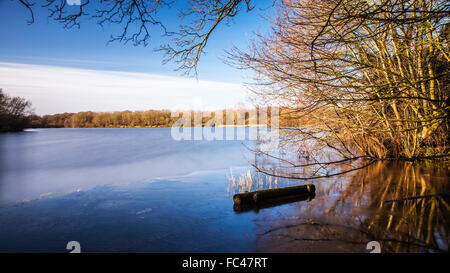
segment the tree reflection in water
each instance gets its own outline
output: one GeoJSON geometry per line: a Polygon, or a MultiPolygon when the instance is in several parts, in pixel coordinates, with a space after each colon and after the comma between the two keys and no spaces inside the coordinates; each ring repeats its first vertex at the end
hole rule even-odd
{"type": "Polygon", "coordinates": [[[448,193],[450,189],[448,181],[450,165],[448,161],[438,162],[377,162],[361,170],[339,177],[315,180],[316,190],[316,198],[309,202],[299,202],[288,208],[279,210],[276,215],[267,211],[257,216],[257,246],[259,251],[281,252],[370,252],[366,248],[368,241],[379,241],[382,252],[448,252],[449,241],[450,199],[448,193]],[[428,196],[411,200],[404,200],[405,197],[428,196]]]}

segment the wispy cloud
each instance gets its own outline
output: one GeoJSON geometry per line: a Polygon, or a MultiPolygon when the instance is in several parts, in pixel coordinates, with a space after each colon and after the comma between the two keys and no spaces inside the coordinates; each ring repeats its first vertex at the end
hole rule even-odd
{"type": "Polygon", "coordinates": [[[57,66],[61,66],[61,65],[65,67],[69,66],[86,65],[102,65],[117,66],[117,61],[109,61],[89,59],[59,58],[46,57],[34,56],[24,56],[4,55],[0,55],[0,61],[11,63],[19,63],[36,64],[40,64],[57,66]]]}
{"type": "Polygon", "coordinates": [[[169,109],[175,110],[182,109],[196,109],[211,110],[230,107],[244,101],[247,93],[246,87],[239,84],[199,80],[176,77],[163,76],[154,74],[95,70],[39,65],[0,62],[0,87],[7,93],[24,97],[32,101],[37,114],[44,114],[66,112],[91,111],[117,111],[124,110],[169,109]]]}

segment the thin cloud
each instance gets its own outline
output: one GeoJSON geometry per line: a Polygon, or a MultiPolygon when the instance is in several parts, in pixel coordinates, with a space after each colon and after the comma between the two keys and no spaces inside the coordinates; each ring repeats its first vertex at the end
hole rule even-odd
{"type": "Polygon", "coordinates": [[[113,111],[159,109],[184,110],[188,109],[209,110],[231,107],[241,102],[245,101],[247,90],[243,85],[231,83],[208,81],[143,73],[92,70],[43,65],[38,65],[0,62],[0,87],[8,94],[24,97],[32,101],[37,114],[48,114],[65,112],[94,111],[113,111]]]}

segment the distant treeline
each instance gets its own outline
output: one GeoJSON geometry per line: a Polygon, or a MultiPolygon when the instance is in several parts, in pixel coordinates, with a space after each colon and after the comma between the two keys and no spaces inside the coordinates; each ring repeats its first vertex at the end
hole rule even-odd
{"type": "MultiPolygon", "coordinates": [[[[93,112],[65,113],[41,116],[31,115],[29,121],[29,127],[34,128],[106,128],[129,127],[172,127],[178,120],[179,126],[182,126],[181,115],[172,115],[172,112],[168,110],[150,110],[146,111],[131,111],[109,112],[93,112]]],[[[249,110],[234,110],[227,113],[232,117],[227,120],[226,111],[222,110],[223,118],[222,116],[223,124],[232,125],[253,125],[254,122],[251,121],[249,110]]],[[[211,123],[211,119],[215,116],[215,112],[192,112],[190,114],[191,122],[190,126],[194,126],[199,122],[195,122],[194,115],[201,115],[201,126],[215,126],[211,123]]],[[[294,112],[285,109],[280,109],[280,125],[285,126],[297,126],[299,120],[292,116],[294,112]]],[[[271,111],[269,107],[267,114],[267,122],[270,127],[271,117],[271,111]]],[[[256,116],[259,118],[262,112],[256,116]]],[[[262,118],[259,123],[263,120],[262,118]]]]}
{"type": "Polygon", "coordinates": [[[40,116],[34,115],[30,116],[30,128],[97,128],[120,127],[161,127],[170,126],[178,119],[174,118],[171,118],[171,112],[167,110],[149,110],[147,111],[132,111],[110,112],[93,112],[65,113],[40,116]]]}
{"type": "Polygon", "coordinates": [[[106,128],[129,127],[170,127],[174,125],[179,126],[218,126],[225,125],[252,126],[257,124],[271,126],[277,124],[272,124],[272,115],[279,117],[279,125],[285,127],[308,126],[312,121],[311,117],[299,117],[296,109],[281,108],[275,111],[270,107],[266,107],[250,110],[246,109],[224,110],[209,112],[192,111],[175,114],[169,110],[126,111],[112,112],[92,112],[92,111],[73,113],[63,113],[39,116],[32,113],[31,108],[31,102],[21,97],[12,97],[6,94],[0,88],[0,132],[8,132],[21,131],[26,128],[106,128]],[[215,118],[215,114],[222,114],[222,119],[215,118]]]}

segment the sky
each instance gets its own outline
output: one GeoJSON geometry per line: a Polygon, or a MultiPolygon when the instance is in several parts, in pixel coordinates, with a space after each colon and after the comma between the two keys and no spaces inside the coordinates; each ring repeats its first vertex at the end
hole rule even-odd
{"type": "MultiPolygon", "coordinates": [[[[0,86],[7,94],[23,97],[32,101],[35,113],[41,115],[65,112],[141,110],[154,109],[184,109],[211,110],[232,107],[239,103],[247,103],[248,90],[242,83],[249,80],[249,72],[238,70],[223,63],[224,50],[231,49],[233,45],[244,49],[248,46],[253,31],[266,32],[270,27],[258,14],[269,11],[272,1],[257,1],[258,7],[251,13],[242,12],[230,25],[222,25],[214,32],[205,50],[207,54],[200,60],[197,79],[186,77],[179,71],[173,71],[177,67],[172,63],[162,65],[163,54],[152,50],[165,41],[159,28],[153,29],[151,42],[147,47],[116,42],[107,44],[111,34],[116,34],[121,30],[119,25],[108,25],[102,28],[92,19],[83,20],[80,28],[64,29],[62,25],[48,18],[48,10],[35,6],[35,22],[28,26],[29,12],[16,0],[0,0],[0,86]]],[[[180,23],[176,14],[185,1],[176,1],[174,6],[159,13],[160,18],[169,30],[175,30],[180,23]]],[[[42,1],[36,0],[37,5],[42,1]]]]}

